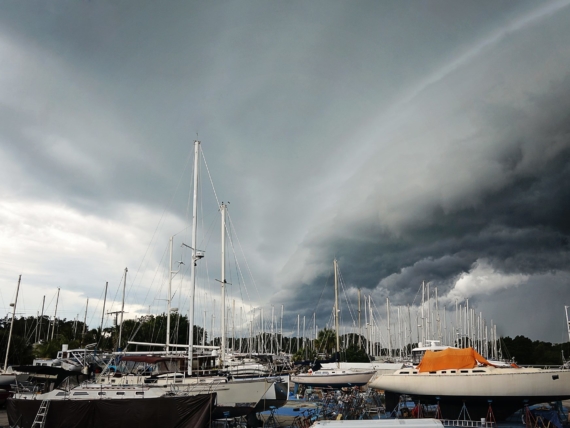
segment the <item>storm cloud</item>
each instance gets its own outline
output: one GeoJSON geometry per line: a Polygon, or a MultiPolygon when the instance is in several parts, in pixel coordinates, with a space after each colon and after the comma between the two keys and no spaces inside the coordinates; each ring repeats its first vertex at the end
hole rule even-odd
{"type": "Polygon", "coordinates": [[[165,311],[167,245],[169,236],[176,235],[175,260],[185,261],[175,284],[177,304],[187,305],[188,254],[179,245],[188,241],[188,199],[193,139],[201,139],[208,169],[202,169],[204,191],[199,241],[207,256],[200,266],[199,324],[204,309],[211,318],[215,298],[219,307],[218,201],[229,201],[235,249],[248,262],[232,260],[229,298],[250,309],[284,306],[286,331],[294,331],[297,315],[309,317],[316,311],[319,326],[327,324],[332,306],[332,260],[338,258],[347,297],[353,304],[358,287],[381,307],[389,297],[392,306],[418,305],[417,290],[424,281],[437,288],[441,304],[451,309],[457,300],[469,299],[469,305],[497,323],[500,334],[559,342],[567,340],[563,306],[570,303],[569,275],[570,191],[570,10],[568,2],[358,2],[239,2],[121,2],[59,2],[46,3],[33,1],[0,5],[0,197],[0,310],[8,312],[18,274],[23,274],[21,313],[35,316],[45,293],[51,312],[57,287],[62,287],[62,315],[75,318],[91,297],[88,325],[98,324],[105,281],[109,281],[116,306],[123,269],[129,267],[128,315],[165,311]],[[211,176],[219,199],[205,193],[211,176]]]}

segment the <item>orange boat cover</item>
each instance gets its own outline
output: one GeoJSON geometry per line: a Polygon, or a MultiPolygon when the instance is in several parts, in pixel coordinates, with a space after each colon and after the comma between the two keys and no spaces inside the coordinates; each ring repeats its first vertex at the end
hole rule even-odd
{"type": "Polygon", "coordinates": [[[485,365],[494,366],[472,348],[456,349],[458,348],[449,348],[444,350],[435,352],[433,351],[427,350],[420,363],[418,366],[419,372],[427,372],[451,369],[468,369],[476,367],[478,363],[485,365]]]}

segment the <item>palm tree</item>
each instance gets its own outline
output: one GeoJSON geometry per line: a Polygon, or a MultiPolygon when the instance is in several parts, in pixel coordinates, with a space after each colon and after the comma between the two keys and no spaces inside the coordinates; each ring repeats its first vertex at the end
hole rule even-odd
{"type": "Polygon", "coordinates": [[[330,356],[336,348],[336,336],[334,330],[326,328],[319,331],[318,336],[315,342],[317,352],[322,352],[330,356]]]}

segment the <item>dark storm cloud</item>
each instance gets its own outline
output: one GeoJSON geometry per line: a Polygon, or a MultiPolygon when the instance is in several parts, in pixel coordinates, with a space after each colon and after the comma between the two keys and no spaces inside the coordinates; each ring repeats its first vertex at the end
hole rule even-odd
{"type": "MultiPolygon", "coordinates": [[[[340,261],[344,277],[349,278],[351,283],[369,292],[378,284],[380,294],[376,293],[378,297],[390,297],[394,305],[412,304],[422,280],[439,287],[441,295],[451,289],[459,276],[468,272],[477,260],[487,260],[498,272],[533,275],[559,271],[568,272],[570,261],[570,77],[552,85],[549,93],[533,99],[531,108],[527,111],[512,111],[495,126],[508,124],[509,132],[496,146],[509,148],[497,154],[496,161],[510,178],[509,183],[499,189],[480,196],[476,206],[450,211],[438,205],[425,207],[421,224],[408,226],[397,235],[383,232],[383,225],[370,219],[364,224],[343,224],[344,236],[325,237],[317,247],[331,249],[323,256],[331,260],[336,256],[340,261]],[[533,165],[529,169],[522,164],[533,165]],[[544,155],[554,151],[555,155],[544,155]]],[[[306,309],[310,308],[320,290],[324,277],[319,277],[311,284],[305,284],[293,305],[297,309],[308,294],[306,309]]],[[[332,294],[329,290],[326,307],[330,306],[332,294]]]]}
{"type": "MultiPolygon", "coordinates": [[[[327,226],[307,237],[303,243],[304,254],[308,254],[307,268],[329,259],[338,258],[344,276],[353,288],[351,295],[354,300],[354,288],[362,288],[364,294],[372,294],[377,305],[384,305],[387,296],[393,305],[419,304],[418,290],[423,280],[438,288],[440,298],[450,292],[461,278],[474,272],[481,261],[491,266],[496,277],[514,275],[524,286],[526,300],[540,299],[560,290],[552,275],[567,275],[570,265],[570,77],[562,66],[552,73],[539,92],[534,88],[523,89],[523,96],[513,103],[508,99],[493,99],[493,86],[498,77],[492,75],[482,87],[484,93],[462,101],[466,114],[477,129],[468,139],[450,144],[425,172],[418,168],[418,177],[440,174],[441,193],[450,191],[454,198],[428,197],[416,193],[417,200],[401,204],[401,218],[391,225],[382,217],[391,212],[385,208],[384,191],[370,192],[365,199],[342,198],[339,203],[359,201],[360,213],[338,205],[327,226]],[[456,156],[458,147],[466,147],[467,156],[456,156]],[[489,176],[477,174],[478,167],[491,172],[489,176]],[[471,174],[473,178],[467,186],[462,177],[471,174]]],[[[327,275],[317,274],[298,288],[290,306],[295,308],[290,314],[312,312],[327,275]]],[[[370,168],[350,182],[356,189],[382,182],[383,164],[378,161],[376,169],[370,168]]],[[[483,308],[490,297],[482,291],[473,290],[466,296],[473,308],[483,308]]],[[[457,72],[427,91],[435,96],[449,84],[449,91],[461,81],[457,72]]],[[[317,309],[320,320],[328,318],[334,292],[330,287],[322,309],[317,309]]],[[[556,315],[542,319],[543,325],[525,333],[534,337],[548,330],[556,315]]],[[[396,183],[402,190],[403,201],[408,200],[409,185],[396,183]]],[[[510,40],[502,41],[502,50],[514,45],[510,40]]],[[[567,289],[561,298],[570,299],[567,289]]],[[[497,305],[489,305],[490,310],[498,311],[497,305]]],[[[542,66],[536,65],[535,76],[542,66]]],[[[457,112],[448,116],[461,117],[457,112]]],[[[512,334],[512,326],[505,328],[512,334]]]]}

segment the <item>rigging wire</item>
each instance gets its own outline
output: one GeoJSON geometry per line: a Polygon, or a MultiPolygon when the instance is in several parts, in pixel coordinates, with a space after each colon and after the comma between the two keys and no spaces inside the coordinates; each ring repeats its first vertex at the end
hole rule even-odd
{"type": "Polygon", "coordinates": [[[187,157],[185,165],[179,178],[178,182],[174,191],[168,204],[164,209],[157,224],[149,242],[146,249],[140,264],[139,265],[132,280],[128,291],[130,292],[146,259],[146,258],[157,233],[163,222],[166,213],[172,205],[181,183],[182,179],[190,161],[191,157],[190,152],[187,157]]]}

